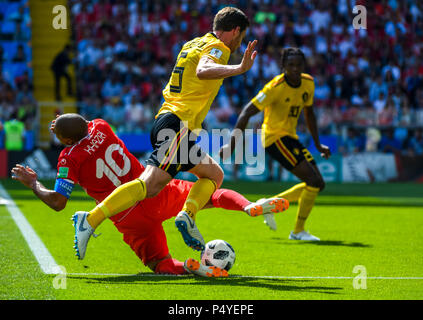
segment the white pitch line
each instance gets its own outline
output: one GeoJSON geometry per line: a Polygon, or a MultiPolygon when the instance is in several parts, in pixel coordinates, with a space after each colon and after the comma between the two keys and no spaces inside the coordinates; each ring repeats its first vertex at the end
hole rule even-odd
{"type": "MultiPolygon", "coordinates": [[[[243,278],[266,279],[355,279],[355,277],[331,276],[251,276],[233,275],[229,275],[229,278],[243,278]]],[[[178,277],[185,277],[191,275],[176,275],[150,274],[130,274],[108,273],[68,273],[65,275],[78,276],[105,276],[140,277],[167,277],[171,276],[178,277]]],[[[423,277],[392,277],[376,276],[374,277],[366,277],[366,279],[383,280],[423,280],[423,277]]]]}
{"type": "MultiPolygon", "coordinates": [[[[46,274],[62,274],[63,272],[57,264],[52,256],[16,204],[4,188],[0,182],[0,198],[8,200],[5,205],[10,214],[24,237],[28,245],[38,262],[42,270],[46,274]]],[[[356,277],[328,276],[253,276],[231,275],[228,278],[243,278],[266,279],[353,279],[356,277]]],[[[168,277],[173,275],[149,274],[130,274],[108,273],[65,273],[66,275],[79,276],[121,276],[144,277],[168,277]]],[[[367,279],[396,280],[423,280],[423,277],[392,277],[376,276],[374,277],[367,277],[367,279]]],[[[177,277],[185,277],[191,275],[178,275],[177,277]]]]}
{"type": "Polygon", "coordinates": [[[0,197],[8,200],[5,205],[11,216],[15,222],[27,243],[29,247],[39,264],[42,270],[46,274],[58,274],[63,272],[61,270],[50,253],[34,230],[16,204],[4,188],[0,182],[0,197]]]}

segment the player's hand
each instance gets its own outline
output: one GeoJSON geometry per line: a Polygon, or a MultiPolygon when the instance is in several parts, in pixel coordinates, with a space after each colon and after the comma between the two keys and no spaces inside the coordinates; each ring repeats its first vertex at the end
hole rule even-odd
{"type": "Polygon", "coordinates": [[[248,42],[248,44],[243,56],[243,58],[240,65],[241,67],[242,72],[246,72],[247,71],[251,68],[254,63],[255,59],[257,55],[257,51],[254,50],[257,43],[257,40],[252,41],[254,42],[248,42]]]}
{"type": "Polygon", "coordinates": [[[27,166],[25,167],[19,164],[18,164],[11,170],[12,174],[12,179],[20,181],[23,184],[27,187],[31,189],[32,189],[35,184],[37,180],[37,175],[35,171],[29,167],[27,166]]]}
{"type": "Polygon", "coordinates": [[[51,122],[50,129],[51,132],[54,133],[55,124],[56,120],[60,115],[56,115],[56,119],[55,119],[51,122]]]}
{"type": "Polygon", "coordinates": [[[331,152],[328,146],[324,145],[320,145],[316,147],[319,152],[320,152],[322,157],[326,159],[327,159],[331,156],[331,152]]]}

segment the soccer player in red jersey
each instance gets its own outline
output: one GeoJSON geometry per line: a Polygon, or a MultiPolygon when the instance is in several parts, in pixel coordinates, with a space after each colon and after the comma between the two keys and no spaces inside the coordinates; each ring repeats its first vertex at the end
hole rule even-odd
{"type": "MultiPolygon", "coordinates": [[[[20,181],[26,186],[32,189],[36,196],[53,209],[59,211],[64,209],[71,194],[75,184],[79,184],[98,204],[120,185],[138,177],[145,169],[136,158],[129,152],[124,144],[115,134],[106,121],[99,119],[88,121],[78,114],[65,114],[58,117],[53,123],[51,129],[60,141],[67,146],[60,154],[57,166],[58,171],[54,190],[47,189],[38,181],[36,173],[30,168],[17,165],[12,169],[13,178],[20,181]]],[[[227,271],[214,267],[207,267],[203,266],[193,259],[187,259],[184,263],[172,258],[169,253],[165,233],[162,226],[162,222],[176,216],[184,204],[193,183],[188,181],[174,179],[155,197],[144,200],[110,218],[116,227],[123,235],[123,239],[143,262],[147,266],[156,273],[175,274],[184,274],[188,272],[204,276],[227,276],[227,271]]],[[[257,216],[265,213],[285,211],[289,204],[283,200],[284,208],[274,208],[273,204],[252,203],[236,192],[228,189],[218,189],[213,194],[205,208],[217,207],[245,212],[251,216],[257,216]]],[[[75,224],[75,228],[90,228],[86,220],[75,224]]],[[[77,251],[78,259],[84,259],[85,252],[77,251]]]]}

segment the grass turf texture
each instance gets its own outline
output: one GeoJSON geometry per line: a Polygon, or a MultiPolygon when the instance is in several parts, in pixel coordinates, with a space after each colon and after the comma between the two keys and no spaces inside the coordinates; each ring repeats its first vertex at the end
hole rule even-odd
{"type": "MultiPolygon", "coordinates": [[[[0,206],[0,249],[0,300],[13,299],[85,299],[222,300],[371,299],[421,299],[423,295],[423,279],[375,279],[371,277],[423,277],[423,262],[421,258],[423,217],[423,186],[416,184],[399,184],[349,185],[329,184],[317,199],[315,208],[306,224],[306,229],[321,238],[321,242],[301,242],[288,240],[288,236],[294,225],[297,208],[296,204],[292,204],[288,211],[277,215],[278,231],[272,231],[265,226],[262,217],[252,218],[242,213],[217,209],[203,210],[197,217],[197,223],[206,241],[222,238],[232,244],[237,254],[236,262],[227,279],[209,279],[191,276],[156,276],[140,262],[110,221],[104,222],[97,231],[102,233],[101,237],[89,241],[86,258],[82,261],[77,260],[72,249],[74,232],[70,218],[74,211],[91,209],[95,204],[80,188],[74,191],[66,209],[61,213],[54,212],[18,183],[10,180],[0,180],[46,246],[58,264],[65,267],[67,273],[65,290],[54,289],[53,281],[56,276],[43,274],[20,232],[4,206],[0,206]],[[367,271],[367,289],[354,289],[353,282],[358,273],[353,273],[353,267],[363,265],[367,271]],[[342,279],[312,277],[348,277],[342,279]],[[297,276],[306,278],[283,278],[297,276]]],[[[291,186],[283,183],[259,183],[236,182],[223,185],[240,192],[253,201],[265,196],[271,196],[291,186]]],[[[199,253],[185,246],[172,218],[164,223],[171,255],[182,261],[189,257],[199,258],[199,253]]],[[[53,188],[53,182],[45,182],[46,186],[53,188]]]]}

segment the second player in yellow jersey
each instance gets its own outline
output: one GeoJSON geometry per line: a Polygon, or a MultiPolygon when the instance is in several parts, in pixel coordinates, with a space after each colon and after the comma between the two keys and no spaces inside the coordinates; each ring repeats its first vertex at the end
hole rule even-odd
{"type": "MultiPolygon", "coordinates": [[[[328,158],[331,154],[328,147],[320,143],[316,120],[312,105],[314,93],[314,81],[311,76],[303,72],[305,65],[305,56],[299,48],[288,48],[283,51],[281,65],[285,72],[277,76],[264,86],[259,92],[243,109],[234,128],[245,131],[249,118],[263,110],[264,118],[262,126],[262,142],[267,155],[278,162],[286,169],[303,181],[289,189],[275,196],[284,198],[290,202],[298,202],[298,208],[296,224],[288,239],[317,241],[321,239],[310,234],[304,230],[305,222],[310,213],[317,195],[326,186],[313,157],[299,140],[296,131],[298,119],[302,111],[304,111],[305,120],[314,142],[316,148],[324,158],[328,158]]],[[[220,154],[222,158],[234,151],[237,133],[235,129],[229,143],[222,147],[220,154]]],[[[272,214],[267,214],[264,221],[271,229],[276,230],[276,223],[272,214]]]]}
{"type": "Polygon", "coordinates": [[[251,101],[257,109],[264,112],[264,120],[262,126],[263,138],[264,136],[263,146],[267,147],[274,143],[279,138],[288,135],[294,138],[299,139],[296,130],[298,119],[304,107],[311,107],[313,103],[314,89],[314,83],[313,79],[310,75],[301,73],[301,84],[297,87],[290,86],[287,82],[284,74],[278,75],[268,83],[264,87],[251,101]]]}

